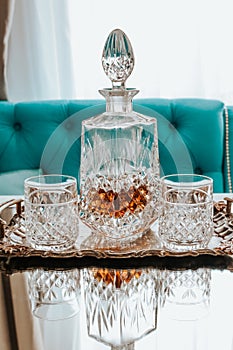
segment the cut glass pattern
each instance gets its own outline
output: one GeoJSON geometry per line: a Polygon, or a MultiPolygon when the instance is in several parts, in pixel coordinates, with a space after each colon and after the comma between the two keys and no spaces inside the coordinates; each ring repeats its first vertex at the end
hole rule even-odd
{"type": "Polygon", "coordinates": [[[164,244],[168,249],[182,251],[205,248],[213,234],[213,203],[210,194],[202,190],[182,190],[175,189],[166,191],[165,196],[162,200],[162,214],[159,220],[159,232],[164,243],[164,244]]]}
{"type": "Polygon", "coordinates": [[[25,200],[25,217],[28,241],[32,247],[43,250],[64,251],[74,246],[78,233],[78,214],[77,199],[69,192],[54,190],[43,192],[35,190],[28,200],[25,200]]]}
{"type": "Polygon", "coordinates": [[[79,303],[78,298],[80,291],[80,271],[77,269],[62,271],[56,270],[56,271],[40,269],[36,269],[28,273],[28,285],[32,311],[34,315],[40,318],[50,320],[66,319],[74,316],[79,310],[79,303]]]}
{"type": "Polygon", "coordinates": [[[119,29],[114,29],[109,35],[106,41],[103,51],[102,58],[102,62],[103,68],[106,74],[113,83],[113,87],[116,86],[124,86],[124,83],[131,73],[134,67],[134,56],[132,47],[130,42],[128,38],[124,32],[119,29]]]}
{"type": "Polygon", "coordinates": [[[158,299],[157,280],[157,276],[154,269],[140,270],[120,270],[98,269],[84,269],[83,274],[86,313],[88,332],[89,335],[99,341],[116,348],[120,347],[122,349],[125,345],[134,343],[134,341],[142,337],[156,328],[157,324],[157,305],[158,299]]]}
{"type": "Polygon", "coordinates": [[[200,268],[196,270],[190,269],[182,271],[176,270],[178,271],[165,270],[162,274],[162,285],[160,297],[162,307],[166,308],[166,310],[172,318],[180,319],[193,320],[204,317],[209,311],[210,290],[211,274],[211,270],[206,268],[200,268]]]}

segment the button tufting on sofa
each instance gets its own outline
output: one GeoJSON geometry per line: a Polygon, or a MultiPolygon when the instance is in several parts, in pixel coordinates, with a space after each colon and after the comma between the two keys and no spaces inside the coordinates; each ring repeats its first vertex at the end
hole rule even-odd
{"type": "MultiPolygon", "coordinates": [[[[74,127],[74,123],[69,119],[68,119],[69,120],[64,123],[64,128],[69,131],[70,129],[71,131],[74,127]]],[[[66,117],[68,118],[68,116],[66,117]]]]}
{"type": "Polygon", "coordinates": [[[13,127],[15,131],[20,131],[22,128],[22,124],[18,122],[15,122],[13,126],[13,127]]]}
{"type": "Polygon", "coordinates": [[[196,174],[200,174],[200,175],[204,173],[202,172],[201,168],[197,167],[196,169],[195,167],[195,172],[196,174]]]}

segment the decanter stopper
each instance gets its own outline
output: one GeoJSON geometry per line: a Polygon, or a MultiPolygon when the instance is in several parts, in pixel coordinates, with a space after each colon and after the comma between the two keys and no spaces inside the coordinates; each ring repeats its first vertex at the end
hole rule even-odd
{"type": "Polygon", "coordinates": [[[112,88],[125,88],[125,82],[130,75],[134,67],[134,56],[132,46],[128,38],[124,32],[119,29],[114,29],[109,35],[104,46],[102,57],[102,65],[105,72],[108,77],[112,82],[112,88]]]}

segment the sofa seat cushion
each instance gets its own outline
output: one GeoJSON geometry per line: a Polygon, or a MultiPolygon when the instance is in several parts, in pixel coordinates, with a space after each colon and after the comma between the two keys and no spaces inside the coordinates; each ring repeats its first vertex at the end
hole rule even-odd
{"type": "Polygon", "coordinates": [[[29,177],[36,176],[40,174],[40,170],[38,169],[25,169],[21,170],[11,171],[8,172],[0,173],[0,194],[3,195],[23,195],[24,193],[24,180],[29,177]]]}

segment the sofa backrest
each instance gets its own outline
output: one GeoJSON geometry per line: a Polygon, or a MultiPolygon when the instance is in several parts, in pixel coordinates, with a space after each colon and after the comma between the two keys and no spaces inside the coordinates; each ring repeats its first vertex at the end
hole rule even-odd
{"type": "Polygon", "coordinates": [[[147,114],[152,115],[152,109],[159,113],[156,118],[158,122],[159,148],[161,167],[161,173],[167,174],[176,173],[193,173],[206,175],[212,177],[214,181],[214,192],[224,192],[224,183],[225,182],[223,169],[224,149],[224,105],[221,101],[202,99],[176,99],[172,100],[166,99],[141,99],[136,102],[144,107],[149,108],[147,114]]]}
{"type": "MultiPolygon", "coordinates": [[[[7,102],[0,102],[0,194],[17,194],[22,192],[24,178],[39,171],[46,173],[60,173],[72,175],[79,179],[80,153],[81,145],[80,141],[82,120],[97,114],[102,113],[105,109],[105,104],[103,100],[61,100],[59,101],[44,101],[13,103],[7,102]]],[[[161,167],[161,175],[172,173],[198,173],[208,175],[214,179],[214,192],[225,192],[227,178],[225,174],[227,170],[227,165],[224,159],[225,153],[224,104],[220,101],[201,99],[134,99],[134,110],[140,113],[146,114],[156,118],[158,125],[159,152],[161,167]]],[[[233,126],[230,132],[233,133],[233,126]]]]}

